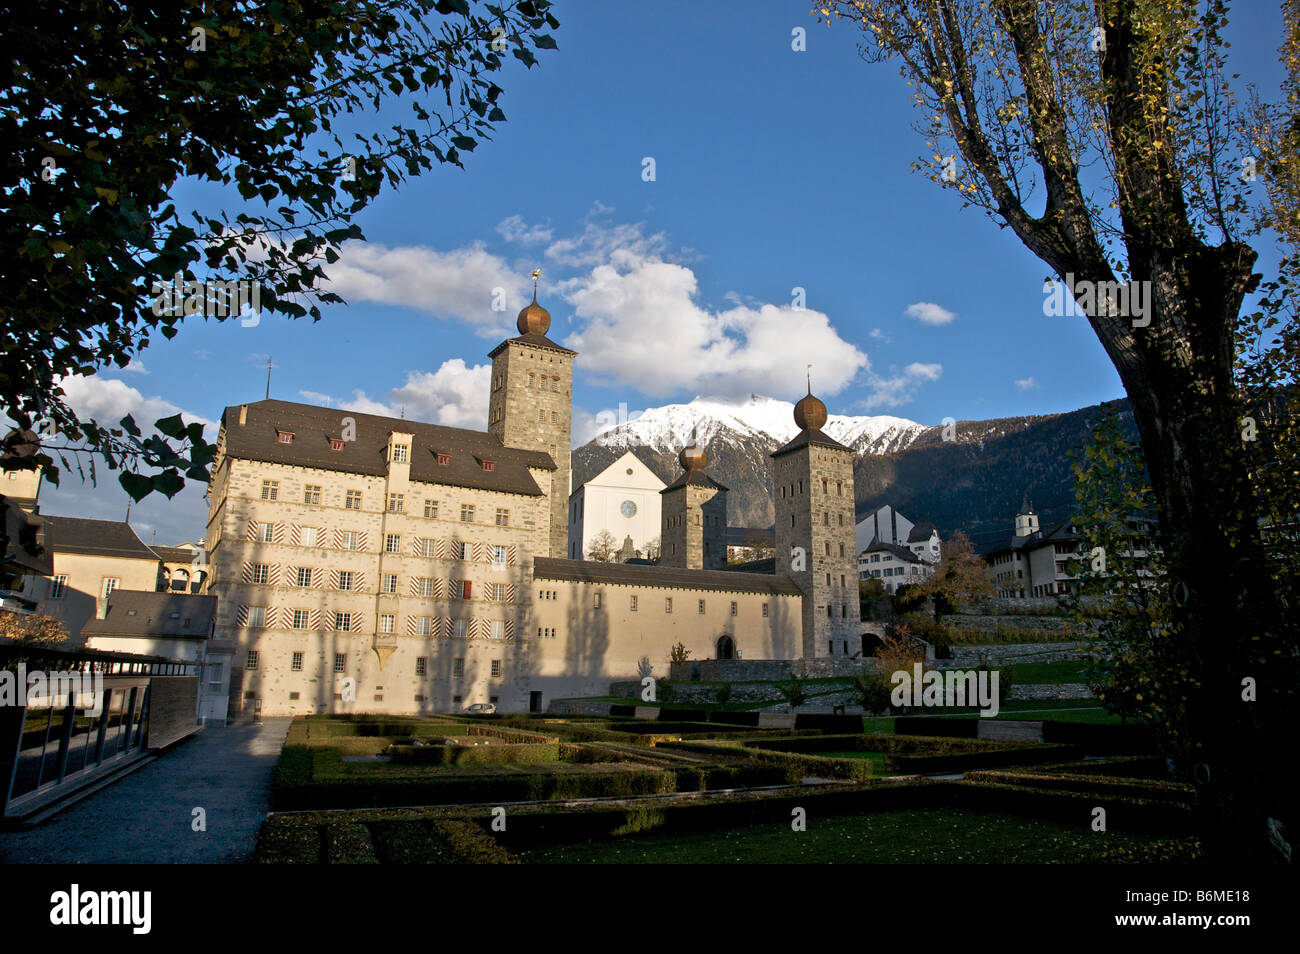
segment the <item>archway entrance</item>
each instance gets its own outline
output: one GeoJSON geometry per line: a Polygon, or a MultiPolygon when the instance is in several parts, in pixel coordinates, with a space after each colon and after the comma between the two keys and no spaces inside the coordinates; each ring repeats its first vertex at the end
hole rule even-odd
{"type": "Polygon", "coordinates": [[[735,659],[735,646],[734,641],[730,635],[723,635],[717,640],[716,647],[716,658],[720,660],[725,659],[735,659]]]}

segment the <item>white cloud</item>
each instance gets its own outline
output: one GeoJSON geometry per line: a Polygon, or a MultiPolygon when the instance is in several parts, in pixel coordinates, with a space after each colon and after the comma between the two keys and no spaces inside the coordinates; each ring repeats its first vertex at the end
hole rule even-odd
{"type": "Polygon", "coordinates": [[[824,313],[785,305],[736,306],[717,312],[696,304],[697,283],[695,273],[684,265],[644,258],[645,246],[610,250],[610,263],[596,266],[588,275],[564,283],[565,298],[574,306],[577,329],[564,343],[581,353],[581,367],[601,384],[628,387],[655,398],[683,392],[739,398],[752,392],[758,381],[769,394],[797,395],[804,390],[806,365],[811,363],[818,393],[835,394],[847,386],[858,372],[869,367],[868,356],[840,337],[824,313]]]}
{"type": "Polygon", "coordinates": [[[124,372],[135,373],[143,375],[147,375],[150,373],[139,359],[132,358],[129,362],[122,370],[124,372]]]}
{"type": "Polygon", "coordinates": [[[905,367],[901,372],[887,377],[871,374],[867,379],[872,392],[858,404],[863,410],[870,411],[880,408],[890,408],[900,406],[910,402],[913,398],[917,389],[924,383],[936,381],[942,376],[942,365],[937,363],[927,363],[913,362],[905,367]]]}
{"type": "Polygon", "coordinates": [[[466,323],[482,336],[493,337],[512,332],[515,315],[531,297],[531,290],[525,295],[526,281],[500,257],[488,252],[481,241],[446,253],[422,246],[388,247],[373,243],[346,243],[340,251],[340,261],[325,267],[330,280],[321,286],[339,294],[352,303],[366,301],[410,307],[441,318],[466,323]]]}
{"type": "Polygon", "coordinates": [[[1024,391],[1036,388],[1038,385],[1033,376],[1022,379],[1017,379],[1013,382],[1020,390],[1024,391]]]}
{"type": "Polygon", "coordinates": [[[407,419],[481,431],[487,426],[491,376],[491,366],[487,364],[468,367],[462,358],[446,360],[435,372],[408,372],[405,382],[400,386],[392,389],[383,400],[376,400],[359,389],[354,390],[350,398],[337,399],[316,392],[300,391],[301,395],[323,405],[370,414],[407,419]]]}
{"type": "Polygon", "coordinates": [[[668,248],[668,240],[663,231],[646,236],[640,224],[606,225],[587,221],[581,236],[556,240],[546,250],[546,257],[560,264],[580,268],[591,267],[609,263],[626,267],[633,267],[648,260],[660,260],[668,248]]]}
{"type": "Polygon", "coordinates": [[[122,417],[130,413],[144,432],[158,419],[182,413],[186,422],[201,421],[209,432],[215,426],[215,422],[196,414],[186,411],[159,396],[146,398],[141,392],[121,381],[93,376],[70,376],[60,380],[66,402],[83,419],[93,419],[106,426],[115,426],[122,417]]]}
{"type": "Polygon", "coordinates": [[[874,340],[879,340],[889,344],[890,338],[879,328],[873,328],[869,334],[869,337],[874,340]]]}
{"type": "Polygon", "coordinates": [[[496,230],[507,242],[515,242],[526,245],[550,242],[553,234],[551,229],[540,225],[528,226],[520,215],[516,214],[508,217],[496,226],[496,230]]]}
{"type": "Polygon", "coordinates": [[[906,307],[905,313],[909,316],[929,325],[938,326],[949,324],[957,317],[957,314],[931,302],[916,302],[906,307]]]}

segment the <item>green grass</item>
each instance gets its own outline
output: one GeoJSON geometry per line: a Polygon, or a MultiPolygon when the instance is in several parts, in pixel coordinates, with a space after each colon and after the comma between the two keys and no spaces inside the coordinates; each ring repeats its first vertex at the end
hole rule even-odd
{"type": "Polygon", "coordinates": [[[818,752],[818,756],[833,758],[848,758],[868,760],[872,763],[872,776],[878,778],[887,776],[891,774],[886,768],[885,759],[885,754],[880,752],[858,751],[831,751],[827,752],[818,752]]]}
{"type": "Polygon", "coordinates": [[[1015,684],[1033,685],[1075,683],[1085,682],[1083,659],[1053,662],[1038,662],[1018,663],[1011,667],[1015,684]]]}
{"type": "Polygon", "coordinates": [[[1158,838],[1122,832],[1095,833],[1085,824],[1069,826],[1047,821],[943,808],[928,808],[823,818],[809,814],[806,831],[794,832],[788,822],[691,833],[687,835],[651,834],[517,851],[516,855],[522,863],[673,864],[704,863],[733,864],[804,863],[1051,863],[1096,861],[1109,850],[1140,851],[1154,847],[1158,838]]]}

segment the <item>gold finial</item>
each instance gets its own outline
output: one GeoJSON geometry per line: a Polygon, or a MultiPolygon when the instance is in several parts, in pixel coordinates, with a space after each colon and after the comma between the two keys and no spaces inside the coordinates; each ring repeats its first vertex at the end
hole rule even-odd
{"type": "Polygon", "coordinates": [[[536,301],[537,295],[538,280],[541,274],[541,268],[535,268],[532,273],[532,277],[534,282],[534,301],[536,301]]]}

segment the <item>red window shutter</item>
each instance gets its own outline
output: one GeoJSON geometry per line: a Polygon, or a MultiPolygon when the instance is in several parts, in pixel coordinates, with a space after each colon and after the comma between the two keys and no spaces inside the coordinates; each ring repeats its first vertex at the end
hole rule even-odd
{"type": "Polygon", "coordinates": [[[471,581],[464,581],[463,588],[463,599],[471,599],[471,589],[472,585],[471,581]]]}

